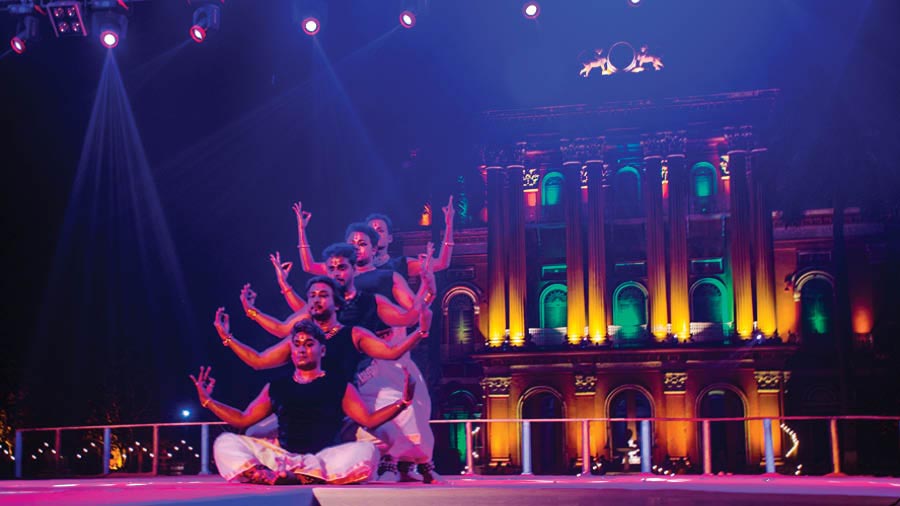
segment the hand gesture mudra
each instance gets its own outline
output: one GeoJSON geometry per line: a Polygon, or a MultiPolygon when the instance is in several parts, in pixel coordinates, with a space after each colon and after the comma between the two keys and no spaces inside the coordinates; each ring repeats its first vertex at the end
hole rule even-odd
{"type": "Polygon", "coordinates": [[[245,311],[255,308],[255,302],[257,295],[251,288],[250,283],[246,283],[242,288],[240,295],[240,300],[245,311]]]}
{"type": "Polygon", "coordinates": [[[201,365],[198,377],[194,377],[193,375],[189,375],[197,390],[201,403],[203,403],[210,399],[215,385],[215,379],[210,376],[211,366],[204,367],[201,365]]]}
{"type": "Polygon", "coordinates": [[[448,226],[452,224],[455,213],[455,208],[453,204],[453,198],[452,193],[448,200],[448,204],[442,208],[444,215],[445,221],[445,225],[448,226]]]}
{"type": "Polygon", "coordinates": [[[405,404],[409,404],[412,402],[415,390],[415,382],[410,375],[406,367],[402,367],[404,375],[404,380],[403,397],[402,399],[405,404]]]}
{"type": "Polygon", "coordinates": [[[305,229],[309,222],[311,218],[311,213],[307,211],[303,211],[302,206],[302,202],[299,201],[292,205],[292,208],[295,214],[297,220],[298,228],[305,229]]]}
{"type": "Polygon", "coordinates": [[[230,329],[230,320],[229,316],[225,311],[224,307],[219,307],[216,312],[214,322],[214,326],[220,338],[224,341],[228,340],[231,336],[230,329]]]}
{"type": "Polygon", "coordinates": [[[270,253],[270,259],[276,272],[276,276],[279,282],[282,283],[286,282],[293,264],[290,262],[282,262],[280,258],[280,252],[276,252],[274,255],[270,253]]]}

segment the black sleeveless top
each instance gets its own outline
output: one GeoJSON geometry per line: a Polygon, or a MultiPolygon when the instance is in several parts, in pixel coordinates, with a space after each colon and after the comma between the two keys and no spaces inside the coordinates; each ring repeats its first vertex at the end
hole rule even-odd
{"type": "Polygon", "coordinates": [[[385,264],[381,265],[378,269],[394,271],[400,274],[405,278],[409,278],[408,257],[400,256],[402,257],[391,257],[385,264]]]}
{"type": "Polygon", "coordinates": [[[376,269],[371,271],[356,275],[354,278],[354,284],[357,290],[374,294],[382,295],[390,299],[391,301],[396,303],[393,296],[393,270],[376,269]]]}
{"type": "Polygon", "coordinates": [[[269,393],[274,413],[278,416],[279,432],[278,440],[281,447],[293,453],[301,454],[316,453],[337,442],[337,436],[344,417],[342,402],[347,385],[346,380],[326,372],[326,375],[307,384],[298,384],[292,379],[293,374],[270,382],[269,393]]]}
{"type": "Polygon", "coordinates": [[[353,327],[346,324],[336,334],[326,341],[326,353],[322,360],[322,369],[326,371],[327,375],[331,375],[338,378],[342,378],[345,383],[352,381],[357,371],[357,367],[365,356],[357,350],[353,343],[352,334],[353,327]]]}

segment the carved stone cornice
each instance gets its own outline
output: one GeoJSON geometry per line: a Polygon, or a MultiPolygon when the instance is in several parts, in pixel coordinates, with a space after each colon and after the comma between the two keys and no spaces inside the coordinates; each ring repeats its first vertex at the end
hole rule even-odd
{"type": "Polygon", "coordinates": [[[605,137],[588,138],[583,137],[572,140],[566,139],[560,139],[560,150],[563,163],[584,163],[588,161],[602,161],[605,148],[605,137]]]}
{"type": "Polygon", "coordinates": [[[756,139],[752,127],[748,125],[737,127],[724,127],[724,135],[728,152],[732,152],[739,151],[748,152],[756,148],[756,139]]]}
{"type": "Polygon", "coordinates": [[[595,393],[596,389],[597,377],[593,375],[575,375],[575,381],[576,395],[591,395],[595,393]]]}
{"type": "Polygon", "coordinates": [[[666,372],[664,378],[664,394],[684,394],[687,377],[687,372],[666,372]]]}
{"type": "Polygon", "coordinates": [[[757,384],[758,393],[777,393],[783,389],[790,376],[790,372],[775,370],[770,371],[754,371],[754,377],[757,384]]]}
{"type": "Polygon", "coordinates": [[[684,156],[686,152],[687,139],[684,131],[673,132],[667,131],[650,134],[646,134],[642,135],[641,144],[644,158],[649,158],[654,157],[665,158],[669,156],[684,156]]]}
{"type": "Polygon", "coordinates": [[[482,379],[480,383],[484,393],[487,396],[508,396],[510,392],[511,381],[511,377],[507,376],[503,376],[501,377],[486,377],[482,379]]]}

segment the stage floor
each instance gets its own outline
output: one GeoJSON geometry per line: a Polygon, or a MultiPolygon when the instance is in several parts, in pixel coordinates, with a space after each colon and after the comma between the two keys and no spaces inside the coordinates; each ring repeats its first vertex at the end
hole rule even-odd
{"type": "Polygon", "coordinates": [[[0,505],[52,504],[61,506],[118,504],[133,505],[149,504],[303,506],[307,505],[420,506],[463,504],[467,506],[482,505],[522,506],[552,504],[654,506],[722,505],[745,506],[764,504],[797,506],[816,505],[888,506],[900,504],[900,478],[748,476],[679,476],[667,478],[657,476],[619,475],[582,478],[554,476],[526,477],[446,477],[444,485],[402,484],[371,484],[351,486],[258,486],[226,483],[218,476],[0,481],[0,505]]]}

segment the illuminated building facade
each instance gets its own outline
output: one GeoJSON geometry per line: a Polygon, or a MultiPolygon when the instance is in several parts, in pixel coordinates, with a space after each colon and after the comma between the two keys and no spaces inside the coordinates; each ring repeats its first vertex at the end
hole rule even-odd
{"type": "MultiPolygon", "coordinates": [[[[844,336],[836,287],[832,210],[811,210],[789,220],[769,202],[776,174],[765,136],[778,95],[776,89],[702,97],[484,113],[484,144],[479,170],[485,189],[483,225],[458,231],[452,267],[440,276],[440,341],[431,343],[437,385],[435,416],[445,418],[661,418],[782,416],[788,414],[836,414],[845,410],[846,378],[841,376],[850,354],[874,356],[873,322],[883,294],[874,283],[883,267],[884,224],[864,220],[857,208],[841,213],[848,269],[847,316],[852,335],[844,336]]],[[[757,472],[763,457],[762,421],[718,423],[712,430],[712,472],[757,472]]],[[[531,430],[535,474],[567,473],[580,462],[582,431],[577,423],[535,423],[531,430]]],[[[518,469],[522,462],[519,425],[494,423],[480,429],[475,448],[482,471],[518,469]]],[[[653,462],[682,458],[699,464],[703,448],[697,423],[667,422],[652,424],[653,462]]],[[[618,463],[628,448],[629,435],[640,434],[637,421],[590,424],[590,454],[618,463]]],[[[416,254],[433,234],[424,231],[396,234],[405,254],[416,254]]],[[[439,436],[451,446],[435,451],[462,457],[464,433],[461,425],[439,436]]],[[[828,463],[827,438],[809,435],[805,456],[818,451],[828,463]]],[[[775,456],[783,457],[790,447],[788,430],[774,432],[775,456]]],[[[876,376],[885,365],[874,358],[868,372],[876,376]]]]}

